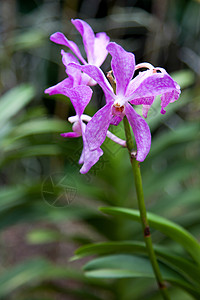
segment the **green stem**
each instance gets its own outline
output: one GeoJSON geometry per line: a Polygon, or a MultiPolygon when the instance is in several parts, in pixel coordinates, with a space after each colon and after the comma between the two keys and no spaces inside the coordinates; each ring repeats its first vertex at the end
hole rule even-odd
{"type": "Polygon", "coordinates": [[[130,128],[128,121],[126,117],[124,117],[123,122],[124,120],[124,125],[126,137],[127,146],[129,153],[133,172],[134,176],[136,190],[141,221],[143,230],[146,247],[152,267],[158,284],[158,286],[162,295],[163,299],[168,300],[170,300],[166,286],[166,285],[163,279],[156,257],[153,247],[151,236],[150,229],[147,217],[146,209],[145,205],[144,198],[142,183],[142,179],[141,175],[139,162],[135,159],[136,153],[134,150],[134,144],[131,133],[130,128]]]}

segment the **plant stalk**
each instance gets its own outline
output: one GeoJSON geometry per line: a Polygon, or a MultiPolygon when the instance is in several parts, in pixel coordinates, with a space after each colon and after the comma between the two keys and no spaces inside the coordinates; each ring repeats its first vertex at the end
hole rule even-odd
{"type": "Polygon", "coordinates": [[[134,144],[131,133],[130,128],[130,126],[126,117],[126,115],[123,120],[126,137],[126,139],[127,147],[129,152],[134,178],[135,184],[138,203],[139,208],[142,227],[144,235],[144,238],[148,255],[155,275],[159,289],[161,293],[164,300],[170,300],[166,285],[162,277],[162,276],[156,257],[153,247],[149,224],[148,222],[145,204],[143,191],[142,180],[140,169],[140,165],[138,161],[136,161],[136,151],[134,151],[134,144]]]}

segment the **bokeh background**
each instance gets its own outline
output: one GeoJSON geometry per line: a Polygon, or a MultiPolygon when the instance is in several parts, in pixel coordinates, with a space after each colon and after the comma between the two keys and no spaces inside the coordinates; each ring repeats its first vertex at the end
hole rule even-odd
{"type": "MultiPolygon", "coordinates": [[[[188,229],[196,238],[200,239],[200,173],[200,140],[200,96],[199,92],[200,72],[200,1],[190,0],[75,0],[71,1],[57,0],[0,0],[0,186],[0,299],[36,300],[69,299],[124,299],[160,299],[155,282],[147,278],[108,281],[85,278],[81,267],[88,259],[70,261],[77,246],[99,241],[142,240],[140,226],[119,218],[108,218],[97,210],[99,206],[108,205],[137,208],[134,186],[127,151],[107,139],[103,146],[104,155],[88,174],[80,175],[78,161],[82,148],[82,139],[68,140],[60,137],[59,133],[71,130],[66,118],[75,114],[69,100],[60,95],[50,97],[44,94],[44,89],[66,78],[65,69],[62,64],[60,50],[64,47],[51,43],[48,36],[57,31],[61,31],[70,39],[76,42],[85,56],[81,38],[71,23],[71,18],[80,18],[89,23],[95,32],[105,31],[111,39],[135,54],[137,64],[146,61],[156,66],[164,67],[181,86],[182,92],[180,99],[175,103],[168,106],[165,116],[160,114],[159,98],[150,111],[147,119],[152,131],[152,148],[145,162],[141,164],[146,201],[148,210],[174,221],[188,229]]],[[[104,104],[104,97],[100,88],[95,86],[92,104],[87,107],[86,112],[91,115],[104,104]]],[[[153,232],[153,239],[155,243],[177,248],[169,239],[157,232],[153,232]]],[[[173,299],[189,300],[193,298],[180,289],[171,287],[170,291],[173,299]]],[[[119,126],[115,128],[111,126],[111,130],[117,135],[123,137],[123,128],[119,126]]],[[[104,72],[110,71],[110,55],[102,66],[104,72]]]]}

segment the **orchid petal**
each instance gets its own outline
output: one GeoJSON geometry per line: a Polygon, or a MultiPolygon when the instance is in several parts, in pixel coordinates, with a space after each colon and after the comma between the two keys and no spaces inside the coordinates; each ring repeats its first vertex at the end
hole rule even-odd
{"type": "Polygon", "coordinates": [[[61,133],[60,135],[63,137],[69,138],[73,138],[80,137],[80,135],[78,133],[74,132],[70,132],[66,133],[61,133]]]}
{"type": "MultiPolygon", "coordinates": [[[[139,74],[137,76],[130,81],[127,88],[126,95],[127,97],[135,91],[140,85],[144,80],[153,74],[152,70],[145,70],[147,71],[139,72],[139,74]]],[[[140,96],[139,98],[141,98],[140,96]]]]}
{"type": "Polygon", "coordinates": [[[147,118],[148,112],[151,107],[151,105],[143,105],[142,108],[142,114],[144,118],[147,118]]]}
{"type": "Polygon", "coordinates": [[[93,31],[91,27],[86,22],[79,19],[75,19],[75,20],[72,19],[71,21],[72,23],[76,28],[78,30],[82,37],[85,50],[85,51],[87,55],[88,63],[93,64],[94,62],[94,44],[95,36],[93,31]]]}
{"type": "Polygon", "coordinates": [[[130,101],[129,102],[134,105],[143,105],[141,104],[146,105],[152,105],[155,99],[155,96],[150,96],[152,97],[143,97],[135,99],[134,99],[130,101]]]}
{"type": "Polygon", "coordinates": [[[79,160],[79,164],[83,164],[84,162],[84,149],[83,149],[79,160]]]}
{"type": "MultiPolygon", "coordinates": [[[[101,66],[104,61],[105,60],[108,53],[107,49],[106,48],[110,40],[110,38],[103,32],[99,32],[101,33],[97,33],[94,42],[94,53],[93,64],[99,67],[100,66],[101,66]]],[[[89,60],[88,61],[90,64],[89,60]]]]}
{"type": "Polygon", "coordinates": [[[71,63],[67,66],[72,67],[73,65],[73,67],[78,69],[82,71],[88,75],[93,79],[100,85],[104,92],[106,97],[107,102],[111,101],[115,96],[114,92],[113,92],[112,88],[101,69],[93,65],[80,65],[72,63],[71,63]]]}
{"type": "Polygon", "coordinates": [[[81,123],[82,128],[83,144],[83,150],[80,158],[79,163],[83,163],[83,165],[81,169],[80,168],[80,173],[83,174],[87,173],[90,169],[99,159],[103,154],[103,153],[102,149],[99,148],[93,151],[90,151],[89,146],[87,140],[85,136],[86,125],[82,122],[81,123]]]}
{"type": "Polygon", "coordinates": [[[85,108],[89,102],[91,98],[92,94],[92,89],[87,86],[78,86],[71,89],[66,89],[65,91],[65,95],[69,97],[73,105],[77,115],[78,115],[80,118],[83,113],[85,108]]]}
{"type": "Polygon", "coordinates": [[[107,49],[110,54],[111,54],[112,58],[111,65],[116,82],[116,94],[119,95],[125,95],[128,85],[133,76],[135,67],[135,58],[133,54],[129,52],[126,52],[122,47],[117,44],[112,42],[108,44],[107,49]]]}
{"type": "Polygon", "coordinates": [[[143,76],[139,78],[140,74],[133,80],[136,82],[137,89],[132,85],[133,89],[131,93],[130,90],[130,86],[129,89],[129,94],[127,98],[127,100],[133,102],[134,99],[141,98],[150,97],[170,92],[177,88],[177,84],[168,74],[156,73],[151,73],[150,75],[149,71],[145,71],[143,76]]]}
{"type": "Polygon", "coordinates": [[[80,70],[73,68],[68,68],[68,64],[73,62],[77,64],[79,64],[78,60],[70,53],[68,53],[61,49],[62,61],[66,68],[66,73],[73,78],[73,86],[81,85],[82,83],[82,74],[80,70]]]}
{"type": "Polygon", "coordinates": [[[131,105],[127,103],[125,108],[125,112],[128,120],[132,128],[134,136],[136,141],[137,149],[137,153],[136,160],[142,162],[146,157],[150,150],[151,142],[151,135],[149,127],[145,120],[139,115],[137,114],[131,105]]]}
{"type": "Polygon", "coordinates": [[[96,113],[89,122],[86,127],[86,137],[90,150],[94,150],[100,147],[101,145],[104,141],[106,137],[106,134],[112,118],[112,113],[111,109],[112,103],[108,103],[102,108],[96,112],[96,113]]]}
{"type": "Polygon", "coordinates": [[[73,62],[75,63],[79,63],[77,59],[73,54],[66,52],[63,50],[61,50],[62,60],[62,61],[66,68],[67,68],[67,66],[68,64],[73,62]]]}
{"type": "Polygon", "coordinates": [[[84,151],[84,163],[81,169],[80,168],[80,173],[83,174],[87,173],[91,168],[93,165],[97,163],[99,159],[103,154],[103,153],[102,149],[99,148],[93,151],[90,151],[88,146],[87,149],[85,146],[84,151]]]}
{"type": "Polygon", "coordinates": [[[114,125],[115,126],[119,125],[119,124],[122,120],[123,118],[119,115],[117,116],[113,116],[113,118],[111,120],[110,125],[114,125]]]}
{"type": "Polygon", "coordinates": [[[59,83],[53,86],[46,89],[45,92],[46,94],[53,95],[58,94],[62,94],[66,96],[67,96],[66,93],[66,89],[69,89],[73,87],[73,85],[74,79],[71,77],[69,77],[65,79],[59,83]]]}
{"type": "Polygon", "coordinates": [[[50,40],[58,44],[64,45],[70,49],[78,58],[83,64],[86,64],[86,62],[82,56],[78,47],[73,41],[69,41],[64,35],[64,34],[60,32],[56,32],[50,36],[50,40]]]}
{"type": "Polygon", "coordinates": [[[180,94],[180,88],[177,84],[177,89],[172,91],[173,92],[164,93],[161,97],[161,114],[165,114],[166,112],[164,108],[168,106],[168,104],[173,102],[177,100],[179,98],[180,94]]]}

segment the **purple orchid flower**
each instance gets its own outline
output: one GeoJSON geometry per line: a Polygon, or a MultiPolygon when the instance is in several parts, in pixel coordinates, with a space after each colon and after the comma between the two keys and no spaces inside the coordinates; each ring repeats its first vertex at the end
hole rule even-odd
{"type": "Polygon", "coordinates": [[[170,77],[164,69],[151,69],[140,73],[132,80],[135,69],[135,58],[133,54],[125,51],[122,47],[115,43],[109,43],[107,49],[112,57],[111,65],[116,83],[116,94],[101,70],[101,69],[93,65],[86,65],[82,66],[72,63],[68,66],[74,67],[84,72],[96,81],[102,88],[106,97],[106,105],[98,111],[87,125],[86,132],[86,137],[90,150],[94,150],[99,148],[105,139],[108,128],[110,124],[118,125],[125,115],[131,125],[137,146],[137,152],[136,159],[141,162],[143,162],[149,152],[151,144],[151,135],[149,127],[145,120],[138,114],[130,104],[137,105],[143,105],[143,113],[146,117],[149,108],[157,95],[161,95],[161,113],[165,112],[164,108],[170,103],[178,99],[180,92],[180,88],[176,82],[170,77]]]}
{"type": "Polygon", "coordinates": [[[50,95],[57,94],[62,94],[64,89],[74,87],[80,85],[87,85],[91,86],[97,83],[87,75],[76,69],[67,68],[68,64],[74,62],[72,63],[80,64],[80,62],[85,65],[90,64],[100,67],[104,61],[108,53],[106,47],[108,44],[110,39],[104,32],[96,33],[96,37],[91,27],[84,21],[78,19],[74,20],[71,20],[72,23],[80,33],[82,37],[85,51],[87,57],[87,61],[83,58],[80,51],[78,47],[74,42],[69,40],[65,37],[63,33],[57,32],[51,35],[50,40],[58,44],[64,45],[70,49],[74,54],[68,53],[61,49],[62,61],[66,68],[66,72],[68,77],[56,85],[49,88],[44,91],[50,95]]]}
{"type": "Polygon", "coordinates": [[[73,125],[72,130],[73,128],[73,132],[63,133],[62,132],[61,136],[69,138],[73,138],[82,136],[83,140],[83,148],[81,156],[79,162],[79,164],[83,164],[82,169],[81,167],[80,173],[84,174],[88,172],[92,166],[96,163],[103,154],[103,151],[99,148],[98,148],[93,151],[90,150],[85,136],[86,126],[82,119],[83,113],[92,96],[92,90],[87,86],[77,86],[77,87],[70,89],[65,89],[65,96],[69,97],[73,105],[76,112],[76,115],[68,119],[73,125]]]}

